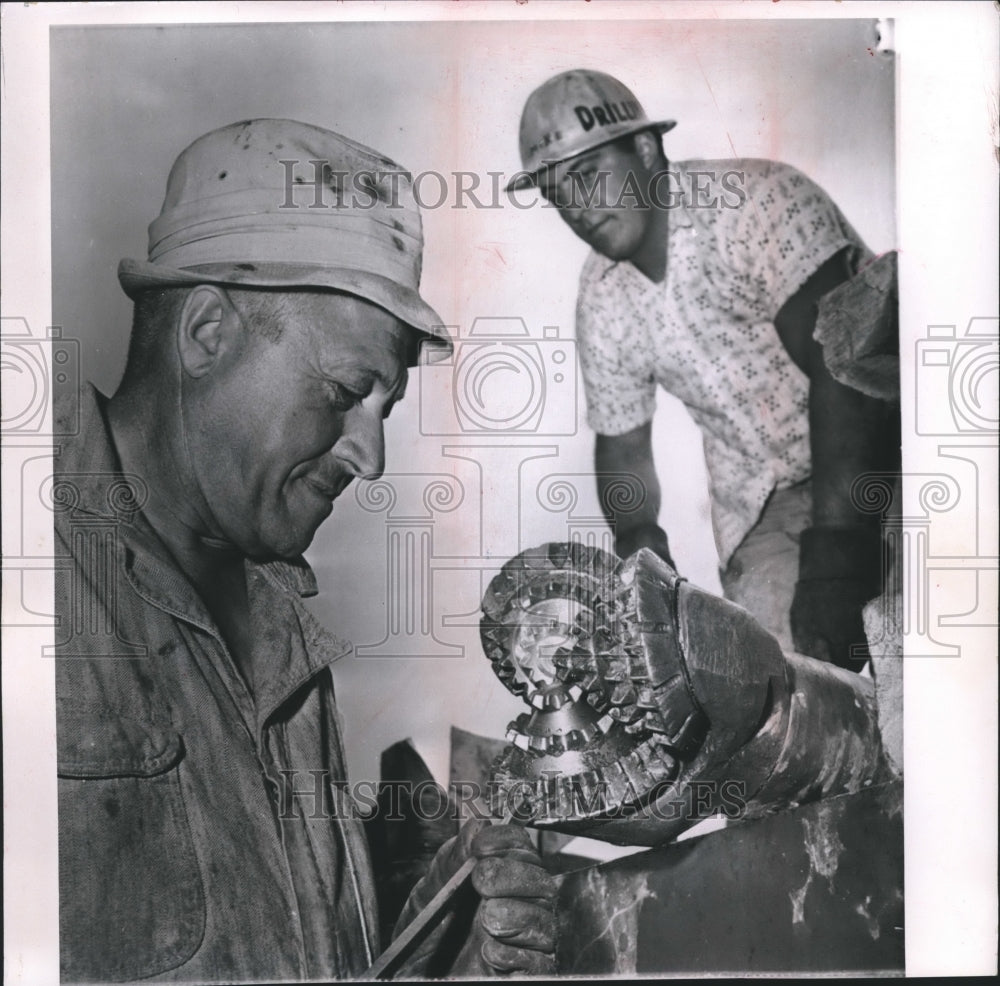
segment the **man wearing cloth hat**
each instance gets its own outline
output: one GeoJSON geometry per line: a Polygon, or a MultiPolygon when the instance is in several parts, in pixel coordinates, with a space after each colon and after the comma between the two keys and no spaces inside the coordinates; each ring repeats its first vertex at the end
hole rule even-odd
{"type": "Polygon", "coordinates": [[[617,511],[614,497],[602,497],[621,557],[648,546],[672,564],[666,533],[659,524],[660,490],[652,455],[651,430],[657,384],[681,399],[702,431],[709,476],[713,519],[724,591],[777,636],[783,647],[859,670],[867,658],[861,608],[880,591],[882,546],[876,517],[860,512],[852,501],[851,486],[860,474],[898,469],[898,407],[845,384],[831,372],[830,355],[813,337],[818,302],[871,260],[871,254],[828,196],[803,174],[784,164],[760,160],[669,162],[660,139],[675,121],[651,122],[631,91],[610,75],[577,69],[554,76],[531,94],[523,111],[519,134],[523,169],[508,188],[538,187],[577,236],[593,247],[580,276],[576,332],[591,424],[596,433],[595,464],[599,490],[621,473],[635,475],[645,489],[638,510],[617,511]]]}
{"type": "MultiPolygon", "coordinates": [[[[57,648],[61,968],[65,981],[126,981],[153,977],[189,981],[277,981],[355,977],[379,954],[372,874],[365,837],[347,784],[330,668],[350,648],[313,620],[301,601],[318,590],[302,554],[344,490],[356,478],[376,477],[384,470],[383,420],[401,398],[420,342],[450,347],[439,317],[419,296],[422,226],[406,172],[373,151],[328,130],[287,120],[251,120],[203,135],[180,155],[170,175],[163,210],[151,226],[148,262],[122,261],[118,276],[136,307],[126,370],[116,395],[106,400],[91,388],[83,395],[78,440],[59,449],[55,488],[57,549],[63,561],[56,599],[68,637],[57,648]],[[339,193],[316,208],[319,193],[339,193]]],[[[482,900],[456,965],[434,953],[456,915],[448,916],[408,961],[411,976],[436,970],[479,975],[513,970],[552,971],[554,887],[522,829],[471,823],[442,848],[403,913],[411,919],[468,858],[478,858],[471,882],[482,900]]]]}

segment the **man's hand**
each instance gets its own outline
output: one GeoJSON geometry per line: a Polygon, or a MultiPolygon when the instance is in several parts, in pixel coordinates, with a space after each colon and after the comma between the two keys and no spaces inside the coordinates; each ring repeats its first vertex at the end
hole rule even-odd
{"type": "Polygon", "coordinates": [[[666,533],[657,524],[647,524],[620,533],[616,540],[615,547],[616,553],[620,558],[625,559],[643,547],[649,548],[672,568],[676,571],[676,566],[670,553],[668,541],[666,533]]]}
{"type": "Polygon", "coordinates": [[[797,582],[790,617],[794,645],[799,653],[857,672],[863,669],[869,657],[867,641],[863,623],[862,611],[869,598],[858,582],[847,580],[797,582]]]}
{"type": "Polygon", "coordinates": [[[398,935],[468,858],[478,859],[467,895],[458,893],[450,911],[415,950],[397,974],[399,978],[440,975],[478,977],[519,972],[539,975],[555,973],[556,918],[555,913],[556,881],[543,867],[525,829],[507,825],[491,825],[483,819],[466,822],[458,835],[439,850],[426,876],[415,886],[395,928],[398,935]],[[467,901],[473,912],[472,921],[463,921],[462,904],[467,901]],[[456,933],[463,933],[465,941],[456,941],[456,933]]]}
{"type": "Polygon", "coordinates": [[[451,971],[452,975],[486,976],[514,973],[541,975],[555,973],[556,921],[555,915],[556,881],[543,867],[526,831],[522,828],[509,825],[497,825],[481,829],[473,840],[472,852],[479,861],[472,875],[472,883],[481,900],[471,934],[451,971]]]}

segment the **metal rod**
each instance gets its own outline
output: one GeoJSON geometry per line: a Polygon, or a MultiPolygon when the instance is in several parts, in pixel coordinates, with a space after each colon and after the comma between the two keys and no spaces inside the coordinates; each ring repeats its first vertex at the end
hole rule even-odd
{"type": "Polygon", "coordinates": [[[359,976],[359,980],[374,980],[384,976],[407,949],[423,932],[465,882],[472,872],[477,862],[476,858],[469,858],[461,866],[404,930],[366,971],[359,976]]]}

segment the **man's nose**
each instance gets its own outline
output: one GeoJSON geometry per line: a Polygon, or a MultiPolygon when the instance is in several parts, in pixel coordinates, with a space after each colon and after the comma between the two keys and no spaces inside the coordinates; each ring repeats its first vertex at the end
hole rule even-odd
{"type": "Polygon", "coordinates": [[[589,234],[595,224],[595,217],[584,207],[563,209],[563,217],[565,221],[577,236],[586,238],[589,234]]]}
{"type": "Polygon", "coordinates": [[[576,232],[584,232],[589,229],[592,224],[591,219],[592,215],[591,208],[585,203],[568,197],[558,205],[561,218],[576,232]]]}
{"type": "Polygon", "coordinates": [[[336,447],[336,454],[349,465],[354,475],[360,478],[370,480],[377,479],[383,474],[385,466],[385,448],[383,422],[382,417],[358,404],[348,412],[345,424],[345,429],[336,447]]]}

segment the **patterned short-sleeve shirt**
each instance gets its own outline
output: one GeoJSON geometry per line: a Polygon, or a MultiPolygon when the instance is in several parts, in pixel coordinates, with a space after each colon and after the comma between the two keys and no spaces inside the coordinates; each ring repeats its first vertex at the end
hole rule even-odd
{"type": "Polygon", "coordinates": [[[713,528],[723,567],[755,522],[772,490],[792,485],[809,476],[808,379],[789,358],[773,324],[779,309],[825,261],[847,246],[853,267],[872,255],[826,193],[798,170],[782,163],[748,159],[670,162],[671,191],[666,278],[654,284],[628,262],[614,262],[593,251],[583,267],[577,305],[577,336],[591,428],[602,435],[620,435],[652,419],[657,385],[679,398],[702,430],[711,490],[713,528]]]}

